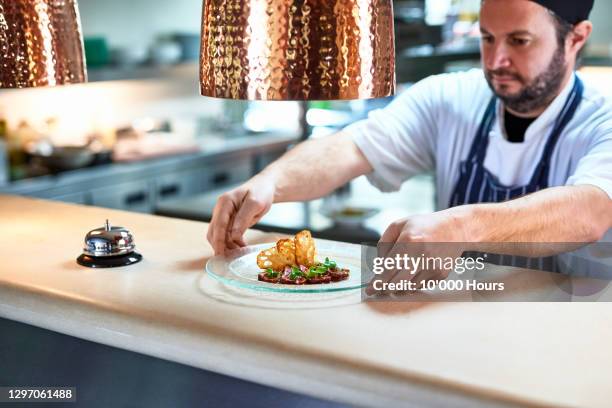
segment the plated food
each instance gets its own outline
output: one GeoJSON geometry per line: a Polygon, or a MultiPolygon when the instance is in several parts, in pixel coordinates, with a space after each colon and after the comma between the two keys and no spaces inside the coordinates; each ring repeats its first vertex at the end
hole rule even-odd
{"type": "Polygon", "coordinates": [[[305,230],[296,234],[294,238],[284,239],[277,241],[276,245],[260,252],[257,256],[257,266],[263,270],[258,276],[259,281],[275,284],[289,284],[293,285],[314,284],[326,284],[345,280],[349,278],[349,269],[339,267],[335,261],[325,258],[324,262],[317,261],[315,243],[309,231],[305,230]]]}

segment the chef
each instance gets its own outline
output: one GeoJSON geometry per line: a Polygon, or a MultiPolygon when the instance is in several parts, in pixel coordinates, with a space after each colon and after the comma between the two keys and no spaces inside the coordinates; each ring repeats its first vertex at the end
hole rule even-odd
{"type": "Polygon", "coordinates": [[[356,177],[366,175],[371,183],[384,192],[397,191],[407,179],[424,172],[435,172],[438,212],[401,219],[391,224],[381,238],[382,243],[437,242],[590,242],[599,241],[612,226],[612,103],[595,88],[585,85],[575,70],[580,54],[592,31],[592,24],[588,19],[594,0],[483,0],[480,13],[482,69],[430,77],[409,88],[384,109],[373,112],[367,119],[353,124],[334,136],[303,142],[241,186],[221,196],[214,210],[207,238],[218,254],[244,245],[243,234],[267,212],[273,203],[321,198],[356,177]]]}

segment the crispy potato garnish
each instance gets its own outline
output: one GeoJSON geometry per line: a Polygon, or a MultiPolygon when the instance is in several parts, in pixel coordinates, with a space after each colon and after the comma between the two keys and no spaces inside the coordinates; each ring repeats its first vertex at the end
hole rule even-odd
{"type": "Polygon", "coordinates": [[[311,234],[307,229],[296,234],[294,241],[295,241],[295,249],[296,259],[298,264],[308,267],[312,266],[317,263],[315,259],[316,255],[316,249],[314,241],[312,238],[311,234]]]}
{"type": "Polygon", "coordinates": [[[281,271],[286,265],[286,260],[283,256],[279,255],[276,247],[271,248],[267,249],[260,252],[257,257],[257,263],[260,269],[266,269],[270,268],[276,271],[281,271]]]}
{"type": "Polygon", "coordinates": [[[309,231],[305,230],[299,233],[293,238],[279,240],[274,247],[261,251],[257,257],[257,265],[262,269],[266,269],[270,268],[276,271],[281,271],[287,266],[302,265],[308,267],[317,264],[315,259],[316,253],[315,243],[309,231]]]}
{"type": "Polygon", "coordinates": [[[279,261],[283,261],[287,265],[296,265],[296,247],[295,243],[293,239],[282,239],[278,241],[277,240],[276,249],[279,256],[279,261]]]}

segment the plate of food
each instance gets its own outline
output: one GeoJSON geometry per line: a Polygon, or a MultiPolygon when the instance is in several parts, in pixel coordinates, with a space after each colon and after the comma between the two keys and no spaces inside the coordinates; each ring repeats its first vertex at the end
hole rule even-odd
{"type": "Polygon", "coordinates": [[[207,263],[206,271],[212,277],[226,284],[259,291],[293,293],[317,293],[353,290],[362,288],[360,268],[360,249],[359,245],[323,240],[314,240],[309,231],[305,230],[290,238],[281,239],[274,243],[255,245],[232,251],[225,255],[212,257],[207,263]]]}

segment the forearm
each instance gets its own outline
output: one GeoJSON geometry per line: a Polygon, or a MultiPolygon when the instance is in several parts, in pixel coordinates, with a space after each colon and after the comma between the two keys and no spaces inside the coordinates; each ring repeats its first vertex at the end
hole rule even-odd
{"type": "Polygon", "coordinates": [[[366,158],[352,141],[349,135],[341,132],[337,134],[319,139],[307,141],[296,146],[278,160],[267,167],[257,177],[265,177],[275,185],[274,202],[304,201],[323,197],[354,178],[367,173],[372,170],[366,158]]]}
{"type": "Polygon", "coordinates": [[[469,232],[466,239],[474,242],[549,243],[586,243],[598,241],[612,226],[612,201],[605,192],[595,186],[568,186],[547,189],[509,202],[494,204],[479,204],[471,206],[466,211],[472,214],[468,227],[469,232]]]}

